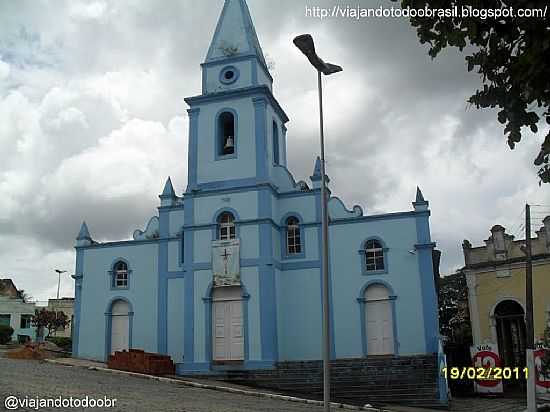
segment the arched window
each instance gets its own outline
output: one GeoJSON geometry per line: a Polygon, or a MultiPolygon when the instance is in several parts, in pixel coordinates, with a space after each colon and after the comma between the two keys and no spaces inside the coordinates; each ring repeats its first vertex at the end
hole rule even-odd
{"type": "Polygon", "coordinates": [[[224,212],[219,216],[218,221],[218,239],[221,240],[235,239],[235,227],[234,216],[229,212],[224,212]]]}
{"type": "Polygon", "coordinates": [[[299,222],[297,218],[292,216],[288,218],[286,222],[287,230],[287,237],[286,235],[287,243],[287,254],[289,255],[300,254],[302,251],[301,238],[299,222]]]}
{"type": "Polygon", "coordinates": [[[114,287],[119,288],[124,288],[128,287],[128,264],[122,261],[120,261],[115,264],[114,269],[114,287]]]}
{"type": "Polygon", "coordinates": [[[273,129],[272,133],[273,145],[273,161],[275,165],[279,165],[279,136],[277,123],[273,120],[273,129]]]}
{"type": "Polygon", "coordinates": [[[219,115],[218,120],[218,141],[219,139],[218,148],[218,154],[222,156],[236,153],[235,152],[235,118],[232,112],[225,111],[219,115]]]}
{"type": "Polygon", "coordinates": [[[379,241],[375,239],[371,239],[366,242],[365,247],[365,265],[366,271],[376,271],[385,269],[384,260],[384,249],[382,245],[379,241]]]}

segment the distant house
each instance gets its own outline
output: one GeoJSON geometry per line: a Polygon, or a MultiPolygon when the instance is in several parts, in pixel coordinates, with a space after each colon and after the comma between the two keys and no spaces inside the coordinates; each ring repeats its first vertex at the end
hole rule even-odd
{"type": "Polygon", "coordinates": [[[30,303],[25,301],[22,291],[18,290],[11,279],[0,279],[0,325],[4,325],[11,326],[14,330],[11,340],[22,342],[35,339],[36,335],[35,329],[32,325],[31,321],[35,311],[35,303],[30,303]]]}
{"type": "Polygon", "coordinates": [[[68,297],[64,297],[57,299],[49,299],[47,309],[49,311],[59,312],[63,312],[71,322],[65,327],[61,327],[54,332],[53,336],[60,337],[72,337],[72,324],[73,316],[74,298],[68,297]]]}
{"type": "MultiPolygon", "coordinates": [[[[464,271],[468,287],[468,297],[474,345],[488,342],[497,343],[500,355],[506,366],[525,366],[526,333],[525,314],[526,257],[524,250],[525,240],[515,240],[513,235],[507,234],[505,228],[496,224],[491,230],[491,236],[486,240],[484,246],[473,247],[467,239],[462,245],[465,259],[464,271]]],[[[543,220],[543,225],[532,240],[533,286],[533,311],[535,340],[541,340],[545,329],[550,323],[550,215],[543,220]]]]}

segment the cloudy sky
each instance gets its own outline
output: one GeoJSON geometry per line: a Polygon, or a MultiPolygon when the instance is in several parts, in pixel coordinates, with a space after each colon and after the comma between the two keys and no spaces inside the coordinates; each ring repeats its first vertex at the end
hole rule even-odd
{"type": "MultiPolygon", "coordinates": [[[[74,241],[82,219],[87,221],[94,240],[125,240],[155,213],[164,180],[170,175],[180,195],[187,181],[187,118],[184,97],[200,94],[200,71],[223,1],[211,0],[34,1],[0,0],[0,277],[11,277],[19,287],[40,301],[55,296],[57,285],[56,267],[74,272],[74,241]]],[[[344,72],[326,79],[327,165],[333,191],[349,206],[360,204],[368,214],[411,209],[417,184],[430,202],[432,236],[443,253],[442,272],[447,273],[462,265],[461,242],[466,238],[476,245],[488,237],[490,227],[498,222],[517,234],[524,202],[549,203],[548,186],[539,187],[533,162],[543,135],[528,135],[513,152],[508,148],[494,112],[477,110],[465,104],[468,96],[481,84],[477,75],[466,72],[463,56],[451,49],[432,62],[406,19],[319,19],[305,16],[305,7],[331,4],[319,2],[249,0],[249,6],[264,53],[273,66],[274,93],[289,115],[288,148],[289,166],[298,180],[310,176],[318,149],[318,126],[316,114],[316,78],[307,62],[291,42],[295,34],[313,33],[321,56],[344,67],[344,72]]],[[[63,274],[62,296],[73,295],[72,279],[63,274]]],[[[371,7],[396,5],[387,0],[367,3],[371,7]]]]}

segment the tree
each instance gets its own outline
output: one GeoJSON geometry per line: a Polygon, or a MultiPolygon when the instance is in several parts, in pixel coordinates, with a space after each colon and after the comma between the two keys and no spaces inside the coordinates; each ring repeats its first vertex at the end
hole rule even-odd
{"type": "Polygon", "coordinates": [[[60,328],[64,328],[68,326],[71,320],[62,312],[50,311],[43,307],[40,311],[36,310],[34,316],[32,320],[32,324],[37,328],[43,328],[47,329],[49,337],[53,334],[53,332],[60,328]]]}
{"type": "MultiPolygon", "coordinates": [[[[498,121],[505,125],[504,132],[507,136],[507,142],[512,150],[521,139],[523,128],[527,127],[535,134],[539,129],[538,124],[542,117],[550,125],[550,26],[546,17],[506,17],[512,6],[532,11],[538,10],[542,13],[548,5],[548,0],[401,0],[401,8],[421,9],[433,11],[445,9],[450,10],[456,6],[459,15],[455,17],[446,17],[439,14],[429,17],[410,17],[410,23],[416,28],[420,43],[430,45],[428,54],[434,59],[446,47],[456,47],[462,52],[466,48],[468,54],[465,58],[468,72],[474,70],[481,75],[483,88],[477,90],[467,101],[479,108],[499,108],[498,121]],[[470,17],[460,13],[468,7],[481,13],[497,12],[503,15],[498,17],[470,17]]],[[[534,165],[541,166],[538,173],[541,182],[550,183],[550,131],[544,137],[540,151],[534,161],[534,165]]],[[[518,9],[512,11],[517,14],[518,9]]]]}
{"type": "Polygon", "coordinates": [[[446,340],[456,343],[470,343],[471,339],[471,332],[467,302],[467,288],[465,276],[461,271],[455,274],[439,278],[439,291],[438,295],[439,305],[439,311],[440,333],[448,339],[446,340]]]}

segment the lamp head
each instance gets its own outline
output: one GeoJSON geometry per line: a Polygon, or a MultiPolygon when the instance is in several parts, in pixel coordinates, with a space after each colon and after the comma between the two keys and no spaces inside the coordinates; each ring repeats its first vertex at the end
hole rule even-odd
{"type": "Polygon", "coordinates": [[[320,72],[327,75],[342,71],[342,67],[328,63],[325,63],[316,53],[313,39],[310,34],[305,34],[297,36],[293,39],[293,42],[296,46],[308,59],[313,66],[320,72]]]}
{"type": "Polygon", "coordinates": [[[293,40],[293,42],[299,50],[307,56],[315,55],[315,50],[313,38],[310,34],[301,34],[303,35],[296,36],[293,40]]]}

